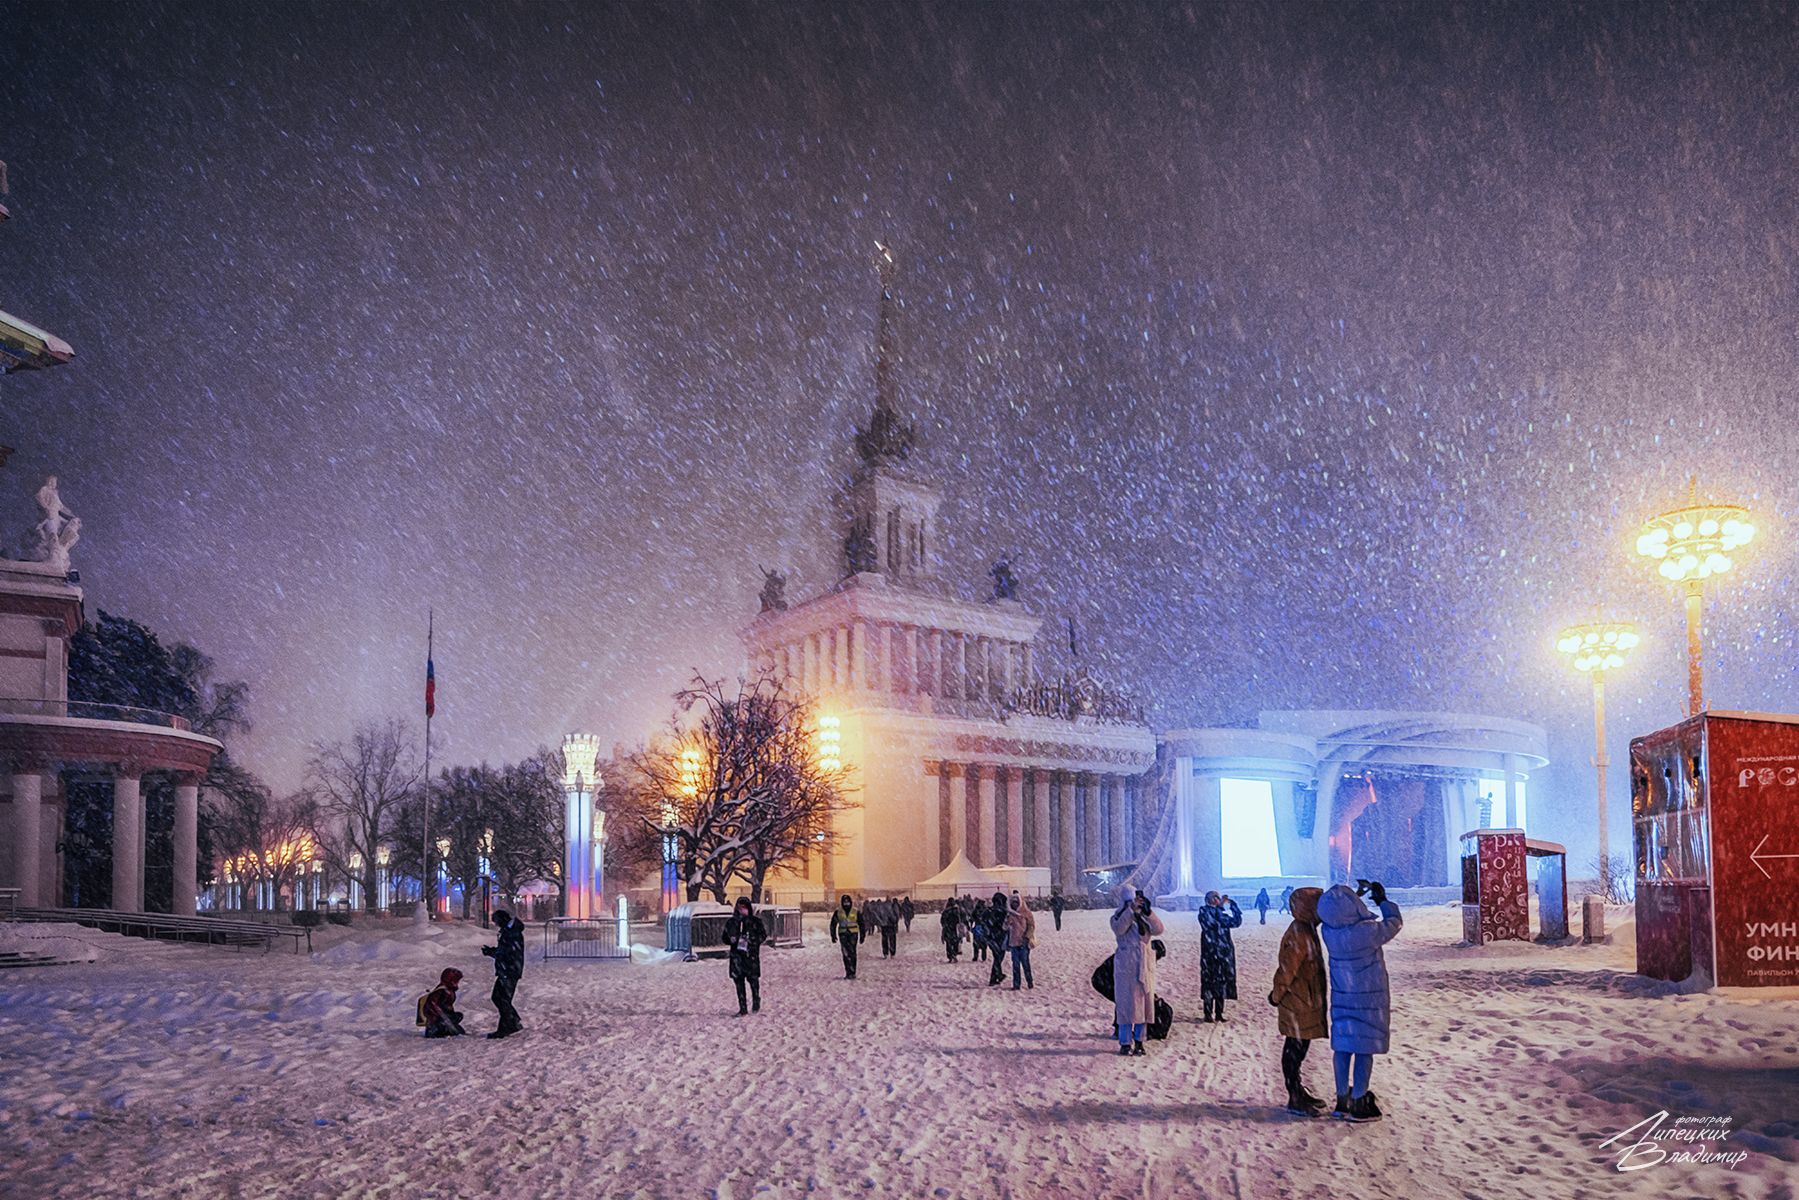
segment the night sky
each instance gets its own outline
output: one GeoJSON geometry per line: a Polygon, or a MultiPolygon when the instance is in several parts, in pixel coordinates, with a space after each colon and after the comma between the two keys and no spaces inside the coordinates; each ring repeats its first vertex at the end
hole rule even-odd
{"type": "Polygon", "coordinates": [[[1267,707],[1413,707],[1487,712],[1545,723],[1557,764],[1540,776],[1532,826],[1584,857],[1591,727],[1585,685],[1552,651],[1556,629],[1600,603],[1643,622],[1645,646],[1609,688],[1616,744],[1683,715],[1684,663],[1678,597],[1632,552],[1638,521],[1700,489],[1757,510],[1756,551],[1713,593],[1709,685],[1716,707],[1798,710],[1791,535],[1799,503],[1799,11],[1790,4],[1024,5],[77,4],[0,5],[0,155],[12,169],[11,221],[0,227],[0,305],[73,343],[74,365],[0,381],[3,512],[22,530],[37,479],[53,470],[85,528],[75,554],[89,602],[198,644],[253,687],[255,727],[241,754],[279,789],[298,785],[307,744],[379,715],[420,716],[427,605],[436,607],[440,754],[455,762],[518,757],[578,726],[634,743],[691,670],[735,671],[763,565],[789,568],[796,599],[836,581],[840,533],[831,504],[871,401],[878,237],[897,253],[903,403],[949,496],[941,517],[950,572],[972,598],[993,556],[1011,552],[1053,667],[1067,659],[1053,625],[1076,619],[1092,668],[1143,693],[1160,728],[1247,720],[1267,707]]]}

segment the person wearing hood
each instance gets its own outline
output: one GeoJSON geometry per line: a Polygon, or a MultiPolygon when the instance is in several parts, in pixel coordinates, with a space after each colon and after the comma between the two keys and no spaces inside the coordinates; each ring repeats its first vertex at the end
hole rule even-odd
{"type": "Polygon", "coordinates": [[[911,924],[915,915],[915,908],[909,896],[903,896],[900,902],[900,915],[904,925],[905,931],[909,934],[911,924]]]}
{"type": "Polygon", "coordinates": [[[866,927],[862,924],[854,910],[851,895],[845,894],[840,899],[839,908],[833,911],[830,927],[830,938],[839,944],[846,980],[855,980],[857,968],[858,944],[866,938],[866,927]]]}
{"type": "Polygon", "coordinates": [[[456,994],[464,974],[456,968],[446,968],[441,972],[438,986],[419,1001],[418,1008],[418,1022],[424,1025],[424,1036],[429,1039],[464,1035],[463,1014],[455,1009],[456,994]]]}
{"type": "Polygon", "coordinates": [[[739,1004],[739,1017],[760,1010],[760,950],[766,938],[766,930],[760,918],[756,916],[748,896],[740,896],[735,903],[733,914],[724,926],[723,937],[729,953],[729,974],[734,984],[739,1004]],[[750,998],[746,1004],[746,983],[750,998]]]}
{"type": "Polygon", "coordinates": [[[1119,906],[1109,920],[1116,942],[1113,977],[1115,1012],[1120,1055],[1142,1056],[1146,1053],[1143,1043],[1146,1026],[1155,1019],[1155,958],[1152,941],[1164,932],[1163,922],[1153,910],[1148,898],[1138,890],[1127,886],[1119,891],[1119,906]]]}
{"type": "Polygon", "coordinates": [[[987,902],[983,899],[974,901],[968,921],[973,947],[973,962],[985,961],[988,945],[986,934],[989,916],[987,902]]]}
{"type": "Polygon", "coordinates": [[[1010,950],[1012,965],[1012,990],[1019,990],[1021,970],[1024,987],[1035,989],[1032,975],[1030,953],[1035,941],[1035,916],[1019,893],[1013,892],[1009,899],[1005,925],[1005,938],[1010,950]]]}
{"type": "Polygon", "coordinates": [[[986,906],[987,915],[984,932],[991,958],[989,986],[998,986],[1003,980],[1007,943],[1007,899],[1005,893],[996,891],[991,898],[991,903],[986,906]]]}
{"type": "Polygon", "coordinates": [[[961,937],[961,907],[952,899],[945,903],[940,919],[941,938],[944,945],[947,961],[956,962],[959,956],[961,937]]]}
{"type": "Polygon", "coordinates": [[[1242,925],[1242,914],[1234,899],[1209,890],[1197,917],[1202,930],[1201,971],[1203,1018],[1206,1022],[1225,1021],[1225,1001],[1236,999],[1236,961],[1231,930],[1242,925]]]}
{"type": "Polygon", "coordinates": [[[1317,906],[1323,891],[1316,887],[1301,887],[1284,896],[1293,918],[1280,943],[1277,968],[1268,1001],[1278,1009],[1278,1028],[1285,1038],[1281,1059],[1289,1111],[1313,1117],[1324,1115],[1324,1102],[1304,1088],[1299,1072],[1312,1040],[1328,1036],[1327,998],[1328,994],[1323,948],[1319,940],[1317,906]]]}
{"type": "Polygon", "coordinates": [[[1254,902],[1254,907],[1258,910],[1260,919],[1259,923],[1265,925],[1268,911],[1272,904],[1267,888],[1263,887],[1259,891],[1254,902]]]}
{"type": "Polygon", "coordinates": [[[499,1015],[498,1027],[487,1036],[491,1039],[503,1039],[523,1029],[513,1001],[524,968],[524,924],[502,908],[492,914],[498,932],[497,946],[481,948],[483,954],[494,960],[495,980],[490,998],[499,1015]]]}
{"type": "Polygon", "coordinates": [[[1329,953],[1329,1002],[1330,1032],[1337,1097],[1333,1116],[1352,1121],[1378,1120],[1382,1115],[1369,1088],[1374,1055],[1388,1052],[1390,1035],[1390,989],[1383,948],[1402,928],[1401,912],[1379,881],[1359,881],[1357,891],[1339,883],[1323,893],[1317,904],[1323,943],[1329,953]],[[1378,917],[1360,898],[1365,891],[1380,910],[1378,917]]]}

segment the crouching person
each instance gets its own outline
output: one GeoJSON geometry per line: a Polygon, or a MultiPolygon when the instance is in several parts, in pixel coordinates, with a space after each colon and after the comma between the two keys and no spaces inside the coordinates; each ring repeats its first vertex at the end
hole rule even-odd
{"type": "Polygon", "coordinates": [[[1329,1036],[1326,969],[1318,931],[1317,905],[1323,891],[1313,886],[1292,890],[1288,901],[1293,918],[1280,943],[1277,969],[1268,1001],[1278,1008],[1278,1028],[1285,1038],[1281,1059],[1289,1112],[1315,1117],[1323,1115],[1325,1103],[1302,1086],[1299,1072],[1312,1040],[1329,1036]]]}
{"type": "Polygon", "coordinates": [[[1330,1032],[1337,1097],[1333,1116],[1352,1121],[1379,1120],[1382,1114],[1369,1087],[1374,1055],[1388,1052],[1390,1035],[1390,989],[1382,947],[1400,932],[1402,920],[1398,906],[1387,899],[1382,883],[1358,881],[1363,886],[1354,892],[1345,884],[1334,885],[1322,895],[1318,905],[1324,944],[1329,952],[1330,1032]],[[1377,917],[1360,898],[1364,890],[1381,911],[1377,917]]]}
{"type": "Polygon", "coordinates": [[[418,1005],[417,1022],[424,1026],[424,1036],[428,1038],[463,1036],[463,1015],[455,1009],[456,995],[463,973],[453,967],[442,970],[438,986],[421,998],[418,1005]]]}

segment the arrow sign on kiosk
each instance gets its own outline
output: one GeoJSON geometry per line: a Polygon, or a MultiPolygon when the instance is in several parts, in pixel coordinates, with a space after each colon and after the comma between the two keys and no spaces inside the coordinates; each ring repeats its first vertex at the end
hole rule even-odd
{"type": "Polygon", "coordinates": [[[1771,874],[1766,867],[1762,865],[1762,859],[1794,859],[1799,858],[1799,853],[1777,854],[1760,854],[1761,850],[1771,835],[1764,835],[1750,855],[1751,860],[1763,874],[1766,877],[1771,879],[1771,874]]]}

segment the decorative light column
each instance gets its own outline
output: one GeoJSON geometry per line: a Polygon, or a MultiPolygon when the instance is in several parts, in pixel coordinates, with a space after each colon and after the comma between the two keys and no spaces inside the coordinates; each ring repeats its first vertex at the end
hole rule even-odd
{"type": "Polygon", "coordinates": [[[564,917],[590,920],[595,915],[592,877],[593,796],[599,782],[596,768],[599,740],[595,734],[571,733],[563,741],[565,808],[565,854],[564,873],[567,901],[564,917]]]}
{"type": "Polygon", "coordinates": [[[365,861],[361,851],[352,851],[348,861],[349,878],[346,897],[349,910],[353,912],[360,910],[363,906],[362,877],[365,861]]]}
{"type": "Polygon", "coordinates": [[[391,867],[392,847],[388,844],[381,844],[376,848],[377,884],[377,909],[382,914],[389,912],[391,901],[391,867]]]}
{"type": "Polygon", "coordinates": [[[450,893],[448,867],[448,859],[451,849],[451,840],[446,837],[441,837],[435,842],[438,853],[437,890],[438,894],[438,904],[440,915],[449,916],[450,903],[450,893]]]}
{"type": "Polygon", "coordinates": [[[1688,654],[1689,716],[1704,711],[1702,624],[1702,601],[1704,581],[1728,571],[1733,564],[1732,554],[1751,541],[1755,532],[1748,509],[1738,504],[1699,502],[1695,482],[1690,484],[1689,504],[1649,519],[1635,544],[1640,555],[1657,560],[1661,576],[1684,587],[1688,654]]]}
{"type": "Polygon", "coordinates": [[[1563,629],[1556,648],[1567,657],[1575,669],[1589,675],[1592,681],[1595,728],[1595,752],[1598,846],[1601,885],[1609,896],[1610,878],[1607,795],[1607,771],[1609,764],[1606,742],[1604,685],[1607,671],[1623,667],[1627,654],[1641,642],[1634,626],[1628,622],[1597,620],[1563,629]]]}
{"type": "Polygon", "coordinates": [[[492,880],[491,862],[494,845],[494,831],[490,828],[485,828],[479,844],[478,871],[482,887],[482,928],[489,928],[492,908],[491,884],[492,880]]]}
{"type": "MultiPolygon", "coordinates": [[[[662,817],[663,822],[661,900],[663,913],[671,911],[680,904],[678,867],[679,840],[675,831],[681,815],[673,802],[664,802],[662,817]]],[[[680,779],[679,790],[683,802],[691,805],[696,802],[701,785],[705,757],[697,747],[688,746],[680,752],[680,779]]]]}

